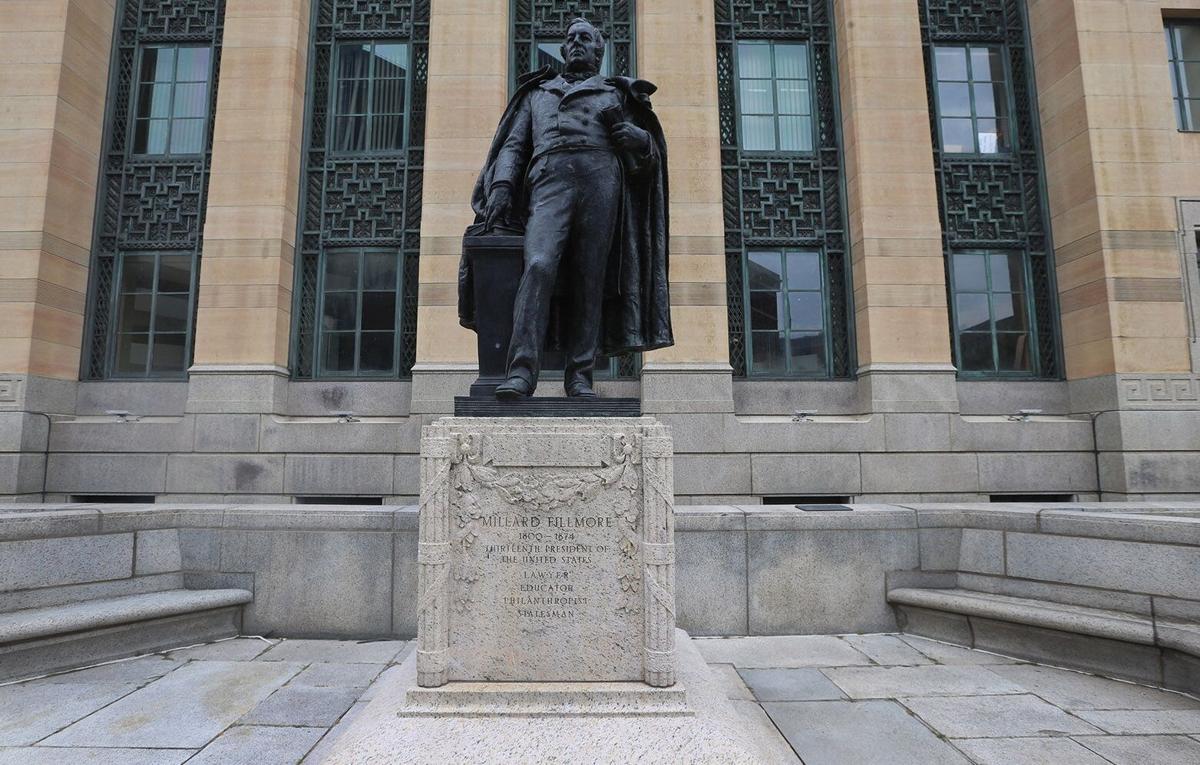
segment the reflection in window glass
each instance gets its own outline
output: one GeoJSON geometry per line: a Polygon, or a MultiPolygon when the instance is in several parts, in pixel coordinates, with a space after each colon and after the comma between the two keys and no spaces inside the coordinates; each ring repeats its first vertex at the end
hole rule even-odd
{"type": "Polygon", "coordinates": [[[341,152],[392,151],[403,149],[405,145],[405,122],[408,75],[408,45],[399,43],[365,42],[342,43],[337,46],[333,109],[332,149],[341,152]]]}
{"type": "Polygon", "coordinates": [[[198,154],[204,151],[209,99],[209,83],[211,68],[211,48],[197,46],[150,46],[142,49],[136,96],[136,107],[133,128],[133,153],[145,155],[179,155],[198,154]]]}
{"type": "Polygon", "coordinates": [[[960,372],[982,374],[1031,374],[1033,370],[1029,309],[1029,291],[1024,258],[1020,253],[1010,252],[983,251],[954,253],[951,259],[953,306],[958,365],[960,372]]]}
{"type": "Polygon", "coordinates": [[[343,250],[326,252],[321,274],[321,291],[318,309],[319,325],[318,357],[322,374],[338,376],[388,376],[396,372],[401,283],[400,255],[395,251],[343,250]]]}
{"type": "Polygon", "coordinates": [[[749,338],[748,369],[751,376],[821,376],[827,373],[827,333],[825,283],[823,277],[824,259],[817,251],[750,251],[746,257],[747,329],[749,338]]]}
{"type": "Polygon", "coordinates": [[[737,47],[738,87],[738,108],[741,115],[741,149],[751,151],[809,152],[813,150],[813,121],[808,49],[806,44],[763,41],[740,42],[737,47]]]}
{"type": "MultiPolygon", "coordinates": [[[[563,72],[565,63],[561,51],[561,40],[557,41],[539,41],[532,49],[533,58],[531,71],[535,71],[548,66],[557,72],[563,72]]],[[[602,60],[599,75],[606,77],[612,76],[611,60],[612,56],[612,46],[610,41],[606,40],[605,52],[602,60]]]]}
{"type": "Polygon", "coordinates": [[[187,369],[193,293],[192,288],[193,259],[191,254],[165,253],[129,253],[120,257],[116,313],[116,338],[113,371],[116,377],[143,377],[181,374],[187,369]]]}
{"type": "Polygon", "coordinates": [[[1180,130],[1191,131],[1200,130],[1200,21],[1174,21],[1165,25],[1170,62],[1173,93],[1177,124],[1180,130]]]}
{"type": "Polygon", "coordinates": [[[934,47],[934,63],[937,113],[941,130],[942,150],[948,153],[998,154],[1011,151],[1011,134],[1008,87],[1002,47],[996,46],[966,45],[939,45],[934,47]]]}

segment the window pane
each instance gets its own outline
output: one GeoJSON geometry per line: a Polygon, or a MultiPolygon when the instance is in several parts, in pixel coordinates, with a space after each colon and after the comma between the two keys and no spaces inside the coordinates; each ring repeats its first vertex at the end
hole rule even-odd
{"type": "Polygon", "coordinates": [[[821,256],[815,252],[790,252],[786,254],[787,268],[787,285],[790,290],[804,289],[819,290],[822,284],[821,271],[821,256]]]}
{"type": "Polygon", "coordinates": [[[392,290],[396,288],[397,267],[398,255],[391,253],[365,253],[364,260],[363,290],[392,290]]]}
{"type": "Polygon", "coordinates": [[[971,119],[942,119],[942,130],[943,150],[948,153],[973,153],[975,150],[973,125],[971,119]]]}
{"type": "Polygon", "coordinates": [[[408,59],[407,54],[407,46],[402,43],[382,43],[375,46],[376,65],[375,77],[403,77],[406,71],[408,59]]]}
{"type": "Polygon", "coordinates": [[[562,64],[564,63],[561,54],[561,44],[549,43],[539,43],[537,47],[536,61],[535,64],[537,68],[549,66],[561,71],[562,64]]]}
{"type": "Polygon", "coordinates": [[[198,47],[186,47],[180,49],[178,53],[178,64],[175,78],[177,82],[197,82],[208,83],[211,54],[210,48],[198,47]]]}
{"type": "Polygon", "coordinates": [[[963,47],[939,46],[935,50],[935,63],[937,79],[941,81],[952,80],[966,81],[967,77],[966,51],[963,47]]]}
{"type": "Polygon", "coordinates": [[[186,332],[188,324],[188,318],[189,296],[185,294],[160,294],[157,299],[155,314],[154,328],[156,333],[167,332],[186,332]]]}
{"type": "Polygon", "coordinates": [[[988,258],[991,274],[991,289],[996,292],[1019,291],[1024,291],[1025,287],[1023,256],[1017,253],[991,253],[988,258]]]}
{"type": "Polygon", "coordinates": [[[163,292],[180,292],[185,293],[190,292],[191,257],[186,255],[163,255],[159,257],[158,291],[163,292]]]}
{"type": "Polygon", "coordinates": [[[988,297],[986,294],[967,293],[957,295],[955,303],[957,328],[961,331],[975,330],[980,331],[991,331],[988,297]]]}
{"type": "Polygon", "coordinates": [[[1028,334],[1002,333],[997,336],[997,347],[999,366],[1000,371],[1031,371],[1029,354],[1028,334]]]}
{"type": "Polygon", "coordinates": [[[742,148],[746,150],[772,150],[776,149],[775,138],[775,120],[771,117],[756,117],[742,116],[742,148]]]}
{"type": "Polygon", "coordinates": [[[1185,62],[1181,64],[1183,75],[1183,79],[1181,95],[1185,97],[1195,97],[1200,96],[1200,61],[1195,62],[1185,62]]]}
{"type": "Polygon", "coordinates": [[[363,303],[362,330],[394,330],[396,313],[396,292],[365,292],[362,297],[363,303]]]}
{"type": "Polygon", "coordinates": [[[371,57],[370,53],[371,43],[347,43],[338,46],[338,63],[337,80],[358,79],[366,79],[370,72],[371,57]]]}
{"type": "Polygon", "coordinates": [[[750,292],[750,326],[752,330],[776,330],[785,328],[783,310],[783,294],[776,292],[750,292]]]}
{"type": "Polygon", "coordinates": [[[807,46],[800,44],[792,44],[776,43],[774,47],[776,68],[774,73],[777,78],[809,79],[807,46]]]}
{"type": "Polygon", "coordinates": [[[146,368],[149,352],[149,334],[122,334],[117,337],[116,368],[117,373],[126,375],[133,374],[142,375],[146,374],[146,368]]]}
{"type": "Polygon", "coordinates": [[[170,333],[154,335],[151,371],[156,372],[182,372],[185,368],[186,335],[179,333],[170,333]]]}
{"type": "Polygon", "coordinates": [[[971,117],[970,102],[970,89],[966,83],[939,83],[938,88],[939,97],[938,102],[939,114],[944,117],[963,116],[971,117]]]}
{"type": "Polygon", "coordinates": [[[171,48],[151,48],[143,48],[141,75],[138,80],[143,83],[156,82],[171,82],[173,78],[175,50],[171,48]]]}
{"type": "Polygon", "coordinates": [[[825,345],[823,332],[801,332],[792,334],[790,340],[791,368],[792,373],[814,373],[823,372],[825,368],[825,345]]]}
{"type": "Polygon", "coordinates": [[[774,107],[772,97],[770,80],[744,80],[740,81],[740,107],[743,114],[774,114],[774,107]]]}
{"type": "Polygon", "coordinates": [[[152,300],[153,296],[149,293],[136,293],[122,296],[120,300],[120,314],[118,322],[118,331],[122,333],[144,333],[150,331],[152,300]]]}
{"type": "Polygon", "coordinates": [[[336,122],[333,149],[339,151],[361,151],[367,148],[366,134],[367,120],[365,116],[338,118],[336,122]]]}
{"type": "Polygon", "coordinates": [[[998,153],[1007,146],[1001,142],[1003,137],[1000,132],[999,121],[990,119],[980,119],[977,124],[977,144],[979,153],[986,154],[998,153]]]}
{"type": "Polygon", "coordinates": [[[1021,293],[1001,293],[992,295],[992,308],[996,331],[1014,331],[1021,332],[1026,331],[1028,327],[1025,306],[1025,296],[1021,293]]]}
{"type": "Polygon", "coordinates": [[[783,335],[778,332],[752,332],[751,336],[753,364],[751,374],[764,375],[782,375],[786,373],[786,362],[784,351],[783,335]]]}
{"type": "Polygon", "coordinates": [[[134,152],[140,154],[165,154],[167,149],[168,121],[164,119],[140,120],[135,125],[134,152]]]}
{"type": "Polygon", "coordinates": [[[405,79],[386,79],[375,82],[373,96],[372,113],[377,114],[402,115],[405,107],[405,79]]]}
{"type": "Polygon", "coordinates": [[[998,110],[1003,108],[999,105],[1004,96],[1003,85],[995,83],[983,83],[973,85],[976,113],[980,117],[998,117],[998,110]]]}
{"type": "Polygon", "coordinates": [[[402,116],[375,116],[372,129],[371,150],[385,151],[401,149],[404,144],[404,122],[402,116]]]}
{"type": "Polygon", "coordinates": [[[803,80],[783,80],[776,83],[777,94],[778,114],[808,115],[811,111],[811,105],[808,81],[803,80]]]}
{"type": "Polygon", "coordinates": [[[1186,130],[1195,130],[1200,129],[1200,99],[1195,99],[1184,102],[1184,114],[1186,118],[1186,130]]]}
{"type": "Polygon", "coordinates": [[[957,291],[987,291],[986,255],[977,253],[955,253],[953,257],[954,285],[957,291]]]}
{"type": "Polygon", "coordinates": [[[121,292],[152,291],[154,283],[155,255],[127,255],[122,258],[122,273],[121,292]]]}
{"type": "Polygon", "coordinates": [[[988,80],[1000,82],[1005,80],[1003,59],[999,48],[984,48],[976,47],[971,49],[971,71],[972,79],[976,81],[983,81],[988,80]]]}
{"type": "Polygon", "coordinates": [[[152,84],[143,85],[139,88],[137,117],[148,118],[152,117],[165,118],[169,116],[170,111],[172,84],[152,84]]]}
{"type": "Polygon", "coordinates": [[[750,290],[782,290],[782,263],[780,253],[776,252],[750,252],[748,256],[748,282],[750,290]]]}
{"type": "Polygon", "coordinates": [[[739,76],[743,78],[768,78],[772,76],[772,67],[770,57],[770,45],[762,43],[738,43],[738,60],[739,76]]]}
{"type": "Polygon", "coordinates": [[[959,365],[960,371],[994,371],[994,365],[992,351],[992,337],[991,333],[971,332],[960,334],[959,340],[960,354],[959,365]]]}
{"type": "Polygon", "coordinates": [[[813,151],[812,123],[810,117],[780,117],[779,122],[779,149],[786,151],[795,151],[802,152],[813,151]]]}
{"type": "Polygon", "coordinates": [[[1177,26],[1177,49],[1182,59],[1200,60],[1200,23],[1184,23],[1177,26]]]}
{"type": "Polygon", "coordinates": [[[325,296],[322,325],[323,329],[333,331],[354,331],[357,327],[357,294],[350,292],[345,293],[330,293],[325,296]]]}
{"type": "Polygon", "coordinates": [[[335,110],[338,115],[366,114],[367,110],[367,101],[369,89],[369,80],[351,80],[339,82],[335,100],[335,110]]]}
{"type": "Polygon", "coordinates": [[[170,146],[170,154],[198,154],[203,152],[203,140],[205,129],[205,119],[176,119],[172,123],[170,146]]]}
{"type": "Polygon", "coordinates": [[[395,336],[393,332],[363,332],[361,339],[361,349],[360,372],[390,372],[393,367],[395,336]]]}
{"type": "Polygon", "coordinates": [[[322,334],[322,363],[323,371],[330,372],[354,372],[355,338],[354,333],[331,333],[327,332],[322,334]]]}
{"type": "Polygon", "coordinates": [[[328,291],[333,290],[355,290],[359,289],[358,268],[359,256],[358,252],[336,252],[327,254],[326,259],[324,290],[328,291]]]}
{"type": "Polygon", "coordinates": [[[172,117],[204,117],[207,112],[207,85],[202,83],[184,84],[176,86],[175,95],[172,111],[172,117]]]}
{"type": "Polygon", "coordinates": [[[789,294],[790,326],[791,330],[824,330],[823,298],[820,292],[793,292],[789,294]]]}

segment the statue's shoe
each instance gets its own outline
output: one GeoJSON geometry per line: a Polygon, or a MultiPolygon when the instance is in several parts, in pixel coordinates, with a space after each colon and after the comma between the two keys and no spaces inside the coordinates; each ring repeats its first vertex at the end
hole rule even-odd
{"type": "Polygon", "coordinates": [[[533,392],[532,386],[525,380],[517,375],[509,378],[495,389],[496,398],[500,400],[518,400],[530,397],[533,392]]]}
{"type": "Polygon", "coordinates": [[[568,397],[577,398],[597,398],[598,396],[590,386],[583,382],[575,382],[565,389],[568,397]]]}

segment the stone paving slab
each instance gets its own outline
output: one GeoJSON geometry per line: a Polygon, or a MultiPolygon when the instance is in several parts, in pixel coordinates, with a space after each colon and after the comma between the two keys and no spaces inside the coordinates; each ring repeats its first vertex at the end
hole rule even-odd
{"type": "Polygon", "coordinates": [[[272,727],[239,725],[229,729],[210,744],[195,758],[188,761],[188,765],[297,765],[317,743],[326,732],[324,727],[272,727]]]}
{"type": "MultiPolygon", "coordinates": [[[[954,739],[952,743],[978,765],[1111,765],[1106,759],[1097,755],[1082,745],[1068,738],[1042,738],[1030,738],[954,739]]],[[[1138,765],[1152,765],[1144,761],[1138,765]]]]}
{"type": "Polygon", "coordinates": [[[1078,737],[1075,740],[1115,765],[1195,765],[1200,762],[1200,741],[1186,737],[1165,735],[1166,736],[1124,736],[1078,737]]]}
{"type": "Polygon", "coordinates": [[[1104,731],[1113,734],[1187,734],[1200,733],[1200,710],[1118,710],[1114,711],[1080,711],[1075,714],[1104,731]]]}
{"type": "Polygon", "coordinates": [[[386,664],[396,661],[401,652],[409,645],[408,641],[348,641],[291,639],[282,641],[259,656],[256,661],[269,662],[279,661],[308,663],[317,662],[346,663],[367,663],[386,664]]]}
{"type": "Polygon", "coordinates": [[[762,742],[769,749],[771,756],[770,762],[774,765],[787,765],[792,762],[798,765],[804,765],[777,728],[775,724],[760,704],[752,700],[750,701],[733,701],[733,707],[744,720],[751,731],[750,737],[762,742]]]}
{"type": "Polygon", "coordinates": [[[66,685],[29,683],[0,687],[0,746],[23,746],[33,744],[138,689],[135,684],[84,684],[66,685]]]}
{"type": "Polygon", "coordinates": [[[1200,709],[1200,701],[1184,695],[1074,671],[1034,665],[993,666],[990,671],[1016,683],[1054,705],[1070,710],[1200,709]]]}
{"type": "Polygon", "coordinates": [[[373,664],[313,663],[290,682],[289,686],[306,686],[320,688],[351,688],[366,689],[383,670],[383,665],[373,664]]]}
{"type": "MultiPolygon", "coordinates": [[[[369,700],[359,699],[346,713],[324,736],[302,761],[303,765],[319,765],[325,758],[334,743],[361,714],[368,704],[369,700]]],[[[379,688],[383,676],[372,685],[372,688],[379,688]]]]}
{"type": "Polygon", "coordinates": [[[899,701],[939,733],[950,738],[987,738],[1048,736],[1096,733],[1099,729],[1031,695],[903,698],[899,701]]]}
{"type": "Polygon", "coordinates": [[[756,698],[745,683],[735,667],[731,664],[709,664],[710,667],[715,674],[716,680],[722,687],[726,698],[733,700],[743,700],[752,701],[756,698]]]}
{"type": "Polygon", "coordinates": [[[290,686],[277,691],[240,720],[241,724],[250,725],[295,726],[328,728],[334,725],[357,700],[361,691],[355,688],[323,688],[290,686]]]}
{"type": "Polygon", "coordinates": [[[1019,663],[1019,660],[939,642],[919,637],[900,634],[898,638],[927,657],[938,663],[945,664],[963,664],[986,665],[1019,663]]]}
{"type": "Polygon", "coordinates": [[[802,760],[807,765],[966,765],[969,761],[948,744],[941,740],[896,702],[868,701],[766,702],[762,706],[802,760]]]}
{"type": "Polygon", "coordinates": [[[195,750],[171,749],[86,748],[23,747],[19,748],[0,748],[0,765],[180,765],[195,754],[195,750]]]}
{"type": "Polygon", "coordinates": [[[165,656],[174,661],[250,661],[275,645],[279,641],[268,641],[255,638],[234,638],[199,646],[179,649],[166,653],[165,656]]]}
{"type": "Polygon", "coordinates": [[[740,668],[779,668],[826,667],[871,664],[870,660],[847,643],[834,636],[769,636],[745,638],[693,638],[704,659],[710,663],[732,663],[740,668]]]}
{"type": "Polygon", "coordinates": [[[982,666],[949,666],[933,665],[909,667],[846,667],[825,670],[825,674],[852,699],[912,697],[923,696],[964,696],[1014,694],[1021,693],[1023,688],[982,666]]]}
{"type": "Polygon", "coordinates": [[[800,669],[742,669],[739,673],[755,697],[761,702],[776,701],[803,701],[844,700],[846,695],[819,670],[802,668],[800,669]]]}
{"type": "Polygon", "coordinates": [[[160,748],[164,747],[201,748],[302,670],[302,665],[280,662],[190,662],[167,676],[123,698],[47,739],[45,744],[55,746],[106,746],[160,748]]]}
{"type": "Polygon", "coordinates": [[[933,664],[931,659],[898,637],[891,635],[843,635],[843,640],[876,663],[885,666],[904,666],[933,664]]]}
{"type": "Polygon", "coordinates": [[[32,681],[37,684],[81,684],[96,683],[141,684],[165,675],[179,668],[180,664],[163,656],[153,655],[130,660],[111,663],[100,666],[53,675],[32,681]]]}

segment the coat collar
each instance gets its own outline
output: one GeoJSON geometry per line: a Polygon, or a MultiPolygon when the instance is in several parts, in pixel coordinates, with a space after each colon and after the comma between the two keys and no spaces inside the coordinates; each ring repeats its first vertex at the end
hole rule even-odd
{"type": "Polygon", "coordinates": [[[605,91],[615,90],[609,79],[602,75],[598,74],[577,84],[573,88],[560,76],[555,76],[538,83],[541,89],[566,97],[586,92],[605,91]]]}

